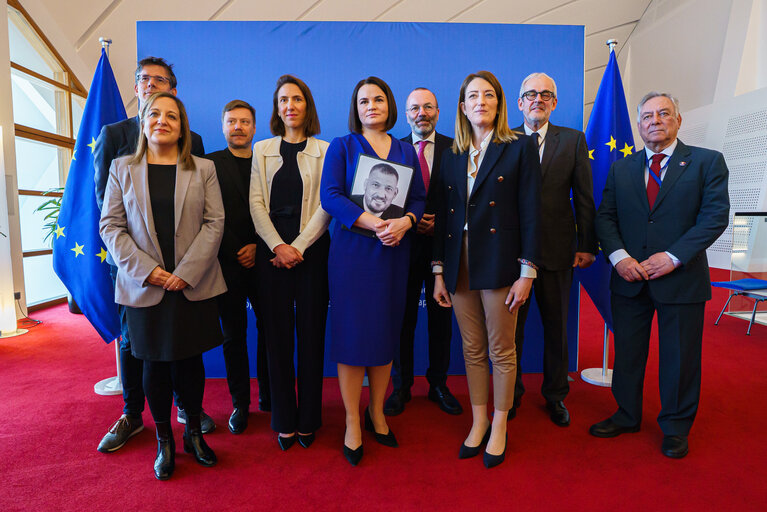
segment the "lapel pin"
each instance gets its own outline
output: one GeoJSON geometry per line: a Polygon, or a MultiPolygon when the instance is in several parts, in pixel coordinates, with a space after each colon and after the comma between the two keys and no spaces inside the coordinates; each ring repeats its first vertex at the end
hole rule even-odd
{"type": "Polygon", "coordinates": [[[684,161],[681,161],[679,164],[679,166],[684,166],[688,163],[684,161]]]}
{"type": "Polygon", "coordinates": [[[502,182],[504,179],[504,177],[503,176],[499,176],[497,179],[498,182],[502,182]]]}

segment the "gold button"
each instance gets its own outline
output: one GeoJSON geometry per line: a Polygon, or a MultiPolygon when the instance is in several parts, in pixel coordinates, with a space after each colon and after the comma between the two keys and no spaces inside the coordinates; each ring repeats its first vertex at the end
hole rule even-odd
{"type": "Polygon", "coordinates": [[[490,231],[491,234],[495,234],[496,233],[496,229],[495,228],[491,228],[490,231]]]}
{"type": "Polygon", "coordinates": [[[495,207],[495,201],[490,201],[489,204],[489,206],[493,207],[494,205],[495,207]]]}
{"type": "Polygon", "coordinates": [[[452,190],[452,186],[449,185],[448,188],[448,190],[452,190]]]}
{"type": "Polygon", "coordinates": [[[504,179],[504,177],[503,176],[499,176],[497,179],[497,180],[499,183],[503,181],[504,179]]]}
{"type": "Polygon", "coordinates": [[[448,234],[448,238],[451,239],[452,238],[452,234],[448,234]]]}

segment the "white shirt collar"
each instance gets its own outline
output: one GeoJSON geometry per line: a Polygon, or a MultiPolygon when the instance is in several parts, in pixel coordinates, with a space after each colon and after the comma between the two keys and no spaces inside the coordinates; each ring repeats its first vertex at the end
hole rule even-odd
{"type": "MultiPolygon", "coordinates": [[[[537,131],[540,135],[542,142],[546,137],[547,132],[549,125],[548,121],[537,131]]],[[[529,135],[536,132],[535,131],[530,128],[525,122],[524,124],[524,129],[526,134],[529,135]]]]}
{"type": "Polygon", "coordinates": [[[482,141],[478,149],[473,146],[473,140],[470,146],[470,154],[471,156],[475,155],[479,152],[481,152],[485,150],[494,136],[494,130],[492,130],[482,141]]]}
{"type": "Polygon", "coordinates": [[[430,133],[430,135],[425,138],[421,138],[420,136],[413,132],[411,132],[411,134],[412,140],[414,145],[418,143],[419,141],[424,140],[429,141],[427,142],[435,143],[435,141],[436,129],[430,133]]]}
{"type": "MultiPolygon", "coordinates": [[[[673,153],[678,143],[678,139],[676,139],[672,142],[673,143],[658,153],[660,153],[670,157],[673,153]]],[[[651,150],[645,145],[646,159],[649,161],[654,154],[657,154],[651,150]]]]}

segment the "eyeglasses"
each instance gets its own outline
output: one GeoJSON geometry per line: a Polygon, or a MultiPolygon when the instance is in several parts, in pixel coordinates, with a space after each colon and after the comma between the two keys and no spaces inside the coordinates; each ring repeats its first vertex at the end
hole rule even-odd
{"type": "Polygon", "coordinates": [[[409,113],[414,115],[417,114],[420,109],[421,109],[428,114],[429,114],[433,113],[436,109],[436,107],[431,104],[426,104],[422,106],[414,105],[411,106],[407,109],[409,113]]]}
{"type": "Polygon", "coordinates": [[[157,83],[162,85],[166,85],[170,83],[169,78],[158,75],[154,75],[143,74],[135,76],[137,83],[145,84],[149,82],[153,79],[157,83]]]}
{"type": "Polygon", "coordinates": [[[530,90],[522,93],[521,97],[525,98],[530,101],[534,101],[539,94],[543,101],[548,101],[555,97],[555,94],[551,91],[547,90],[541,91],[530,90]]]}

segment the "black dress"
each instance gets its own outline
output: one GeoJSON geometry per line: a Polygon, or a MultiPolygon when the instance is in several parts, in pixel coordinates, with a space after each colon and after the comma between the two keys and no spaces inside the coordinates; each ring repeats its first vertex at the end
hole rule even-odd
{"type": "MultiPolygon", "coordinates": [[[[127,307],[127,317],[132,353],[138,359],[149,361],[174,361],[186,359],[200,354],[221,344],[223,340],[219,322],[217,305],[215,297],[199,301],[189,301],[182,291],[166,291],[161,301],[156,305],[148,307],[127,307]]],[[[165,270],[172,273],[175,268],[175,193],[176,165],[148,164],[148,183],[152,212],[165,270]]]]}

